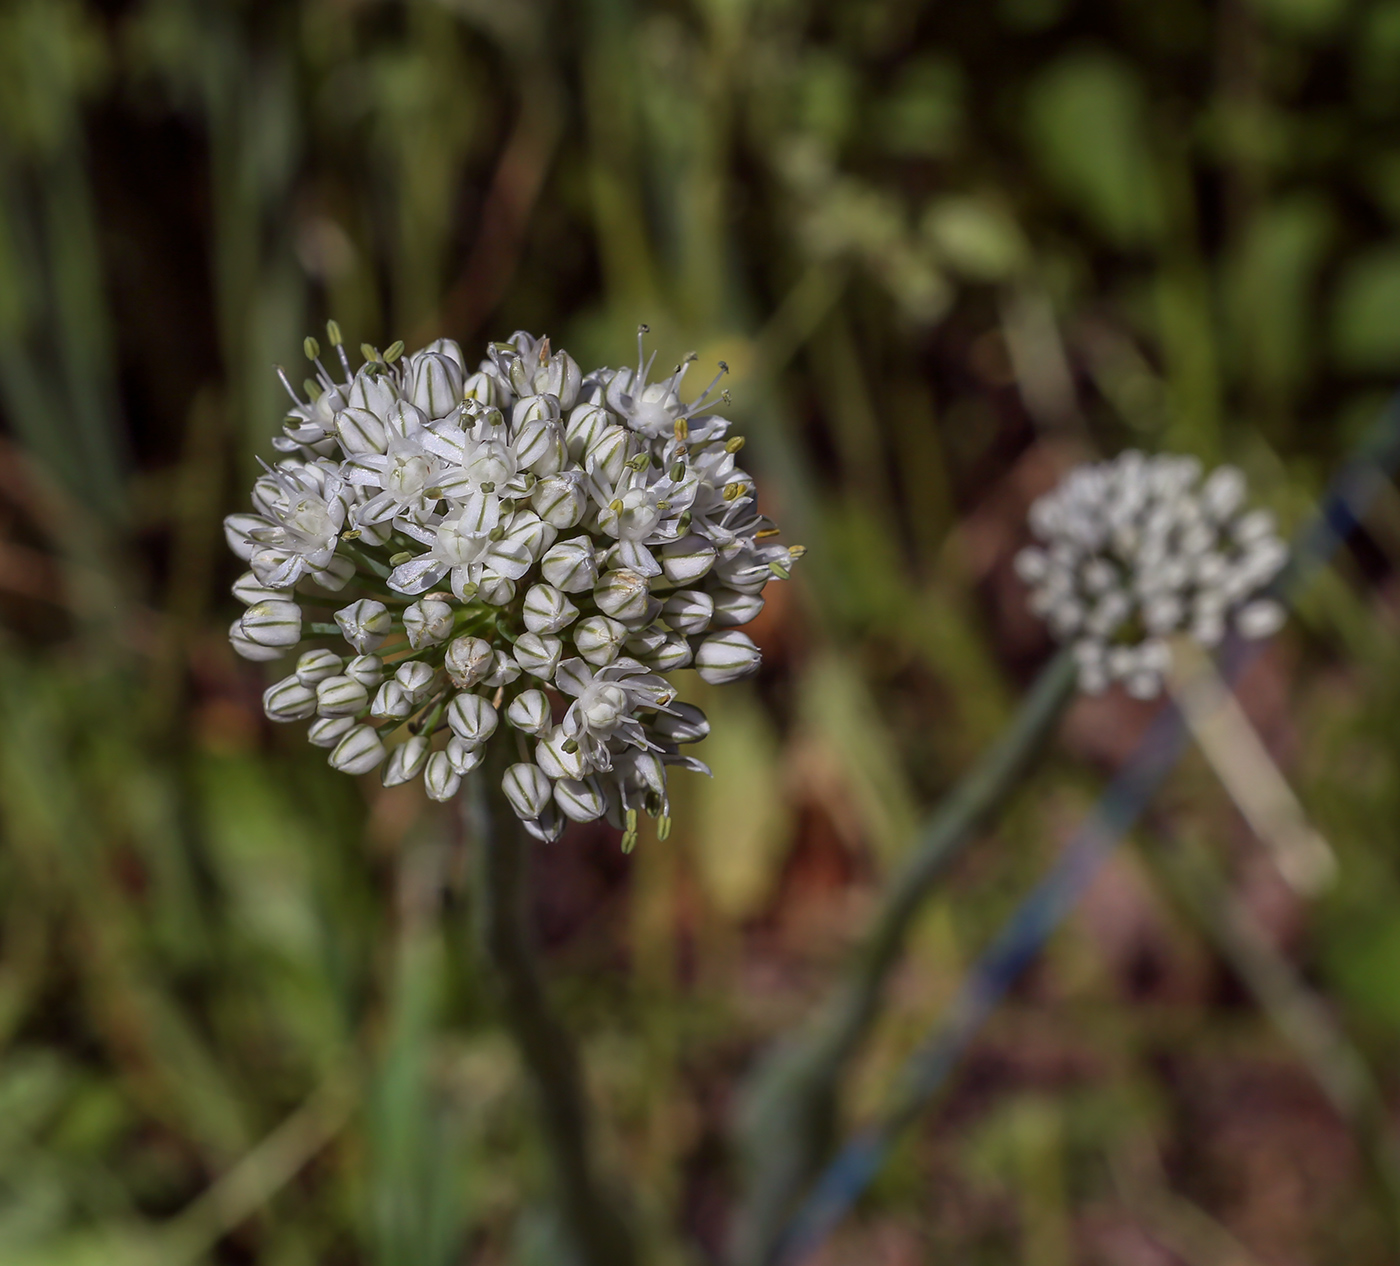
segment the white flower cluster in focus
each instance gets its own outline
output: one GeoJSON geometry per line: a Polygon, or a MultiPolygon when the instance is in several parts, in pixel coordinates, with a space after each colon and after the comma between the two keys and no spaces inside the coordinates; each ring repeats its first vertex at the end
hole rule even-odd
{"type": "Polygon", "coordinates": [[[1060,642],[1072,642],[1082,690],[1095,694],[1120,681],[1131,696],[1146,699],[1157,695],[1171,666],[1170,635],[1184,633],[1208,648],[1219,643],[1229,629],[1248,639],[1274,634],[1285,619],[1280,603],[1262,594],[1285,564],[1288,551],[1268,510],[1248,509],[1246,482],[1238,468],[1222,465],[1201,481],[1201,465],[1194,458],[1127,451],[1114,460],[1079,467],[1030,507],[1029,526],[1040,544],[1026,548],[1016,558],[1016,570],[1032,591],[1030,604],[1060,642]]]}
{"type": "Polygon", "coordinates": [[[268,660],[299,652],[293,672],[265,691],[264,710],[275,721],[311,720],[309,740],[330,750],[330,765],[355,775],[380,767],[387,786],[423,777],[429,796],[446,801],[484,757],[488,742],[507,743],[519,758],[504,774],[505,797],[536,838],[557,839],[566,821],[606,818],[635,843],[639,808],[670,829],[666,767],[706,768],[678,750],[709,732],[703,712],[678,700],[665,674],[690,665],[710,684],[729,683],[758,669],[760,650],[740,629],[763,609],[762,588],[803,552],[773,541],[778,531],[756,509],[753,480],[736,462],[744,441],[710,410],[715,384],[688,403],[679,395],[688,362],[656,382],[639,343],[638,367],[582,372],[569,354],[520,331],[470,370],[457,343],[442,339],[411,355],[362,347],[366,363],[353,372],[334,321],[327,326],[343,375],[326,371],[316,339],[305,344],[316,371],[303,401],[281,374],[294,403],[276,447],[282,455],[253,488],[254,512],[225,519],[228,544],[250,567],[233,588],[248,609],[229,631],[232,644],[247,659],[268,660]]]}

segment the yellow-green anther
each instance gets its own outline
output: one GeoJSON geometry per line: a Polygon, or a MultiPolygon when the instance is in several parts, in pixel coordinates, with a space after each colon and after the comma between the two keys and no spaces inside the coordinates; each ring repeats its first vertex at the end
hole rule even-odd
{"type": "Polygon", "coordinates": [[[630,854],[635,848],[637,841],[637,835],[635,831],[629,831],[624,833],[621,843],[621,849],[624,854],[630,854]]]}
{"type": "Polygon", "coordinates": [[[789,554],[791,559],[796,560],[802,558],[807,551],[806,545],[794,545],[789,548],[789,554]]]}
{"type": "Polygon", "coordinates": [[[315,337],[309,335],[305,337],[303,347],[306,358],[311,361],[315,361],[319,357],[320,351],[320,346],[315,337]]]}
{"type": "Polygon", "coordinates": [[[724,445],[725,451],[731,454],[737,453],[744,447],[745,441],[745,437],[741,436],[733,436],[724,445]]]}
{"type": "Polygon", "coordinates": [[[494,481],[486,481],[480,484],[480,490],[484,493],[494,493],[495,485],[494,481]]]}
{"type": "Polygon", "coordinates": [[[691,523],[692,513],[688,508],[678,517],[677,524],[678,530],[682,533],[686,532],[689,528],[691,523]]]}
{"type": "Polygon", "coordinates": [[[322,389],[321,385],[315,378],[306,378],[303,382],[303,388],[310,401],[314,402],[320,396],[322,389]]]}
{"type": "Polygon", "coordinates": [[[620,515],[624,510],[624,505],[621,499],[614,499],[609,504],[609,509],[615,513],[620,515]]]}
{"type": "Polygon", "coordinates": [[[732,502],[738,499],[744,493],[744,485],[736,481],[726,485],[723,490],[723,499],[727,502],[732,502]]]}
{"type": "Polygon", "coordinates": [[[675,420],[674,429],[674,437],[678,443],[684,443],[688,438],[688,421],[684,418],[679,418],[675,420]]]}
{"type": "Polygon", "coordinates": [[[656,826],[658,839],[663,842],[668,838],[671,831],[672,821],[670,815],[661,815],[657,820],[656,826]]]}
{"type": "Polygon", "coordinates": [[[393,363],[404,351],[404,343],[400,340],[395,340],[384,353],[384,359],[386,363],[393,363]]]}
{"type": "Polygon", "coordinates": [[[497,542],[503,539],[505,535],[505,529],[498,525],[487,534],[490,541],[497,542]]]}
{"type": "Polygon", "coordinates": [[[790,573],[788,569],[775,561],[771,561],[768,565],[770,572],[779,579],[785,580],[790,579],[790,573]]]}
{"type": "Polygon", "coordinates": [[[367,343],[362,343],[360,347],[361,354],[365,361],[373,363],[380,361],[380,354],[377,349],[367,343]]]}
{"type": "Polygon", "coordinates": [[[649,464],[650,460],[650,454],[645,453],[640,453],[629,459],[626,465],[634,471],[639,472],[649,464]]]}
{"type": "Polygon", "coordinates": [[[326,326],[327,334],[331,345],[338,348],[342,345],[343,341],[342,334],[337,321],[332,319],[327,321],[326,326]]]}
{"type": "Polygon", "coordinates": [[[755,533],[755,539],[760,540],[769,539],[780,534],[780,530],[776,528],[769,528],[767,529],[762,529],[755,533]]]}
{"type": "Polygon", "coordinates": [[[685,466],[683,462],[677,461],[672,464],[668,473],[669,477],[672,481],[678,482],[684,477],[685,471],[685,466]]]}
{"type": "Polygon", "coordinates": [[[352,529],[341,534],[341,541],[351,542],[360,539],[362,533],[360,529],[352,529]]]}
{"type": "Polygon", "coordinates": [[[579,750],[579,744],[576,739],[570,738],[566,738],[561,745],[561,749],[567,754],[571,755],[575,753],[579,750]]]}
{"type": "Polygon", "coordinates": [[[411,560],[415,556],[409,552],[400,552],[391,556],[389,560],[390,564],[396,567],[411,560]]]}

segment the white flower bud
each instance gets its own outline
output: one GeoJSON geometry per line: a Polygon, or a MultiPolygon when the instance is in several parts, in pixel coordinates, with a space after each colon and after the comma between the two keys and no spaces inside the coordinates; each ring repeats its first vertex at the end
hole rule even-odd
{"type": "Polygon", "coordinates": [[[585,537],[576,537],[558,542],[545,552],[540,561],[542,575],[546,581],[566,593],[582,592],[593,588],[598,576],[596,554],[590,542],[585,537]]]}
{"type": "Polygon", "coordinates": [[[646,666],[662,673],[668,673],[690,665],[693,659],[693,651],[687,638],[680,633],[668,632],[662,642],[655,649],[635,656],[646,666]]]}
{"type": "Polygon", "coordinates": [[[413,702],[397,680],[393,679],[383,683],[376,694],[371,707],[371,717],[398,720],[406,719],[412,713],[414,706],[413,702]]]}
{"type": "Polygon", "coordinates": [[[347,642],[361,655],[374,651],[379,647],[392,629],[392,617],[384,604],[373,599],[360,599],[336,612],[334,618],[347,642]]]}
{"type": "Polygon", "coordinates": [[[241,575],[232,587],[232,595],[247,606],[266,601],[288,600],[291,596],[290,591],[272,589],[262,586],[252,572],[248,571],[241,575]]]}
{"type": "Polygon", "coordinates": [[[233,650],[243,658],[255,662],[267,662],[283,657],[286,653],[285,648],[263,646],[248,639],[242,628],[241,620],[235,620],[230,627],[228,637],[233,650]]]}
{"type": "Polygon", "coordinates": [[[696,583],[711,570],[717,555],[714,545],[698,534],[691,533],[677,541],[662,546],[660,563],[664,574],[669,581],[676,585],[690,585],[696,583]]]}
{"type": "Polygon", "coordinates": [[[297,661],[295,672],[297,678],[303,685],[314,686],[325,678],[343,673],[344,669],[344,661],[342,657],[326,649],[313,649],[302,654],[297,661]]]}
{"type": "Polygon", "coordinates": [[[487,741],[497,728],[498,718],[495,708],[485,699],[475,694],[463,693],[453,697],[446,711],[446,719],[454,734],[470,745],[479,745],[487,741]]]}
{"type": "Polygon", "coordinates": [[[533,819],[524,820],[522,824],[527,833],[543,843],[552,843],[562,835],[566,822],[552,803],[547,805],[541,814],[533,819]]]}
{"type": "Polygon", "coordinates": [[[569,740],[560,727],[555,727],[544,734],[536,745],[535,753],[536,761],[543,772],[551,779],[563,778],[578,779],[584,777],[587,771],[582,750],[576,742],[572,744],[573,751],[565,750],[565,744],[569,740]]]}
{"type": "Polygon", "coordinates": [[[335,426],[342,448],[349,457],[369,453],[382,454],[387,450],[387,436],[383,421],[373,412],[368,409],[359,407],[347,407],[336,415],[335,426]]]}
{"type": "Polygon", "coordinates": [[[446,751],[439,751],[431,754],[427,759],[424,772],[425,787],[429,797],[435,801],[444,802],[452,798],[458,791],[461,781],[461,776],[453,767],[446,751]]]}
{"type": "Polygon", "coordinates": [[[532,675],[548,680],[552,678],[558,666],[562,653],[563,644],[562,639],[554,635],[526,632],[519,637],[512,649],[515,660],[524,671],[532,675]]]}
{"type": "Polygon", "coordinates": [[[547,634],[557,633],[575,620],[579,614],[578,609],[559,589],[549,584],[535,584],[527,592],[523,603],[522,619],[527,629],[534,633],[547,634]]]}
{"type": "Polygon", "coordinates": [[[637,657],[652,653],[659,649],[667,641],[668,631],[662,624],[656,623],[631,630],[625,641],[624,648],[628,654],[637,657]]]}
{"type": "Polygon", "coordinates": [[[357,715],[369,704],[368,691],[364,684],[346,675],[339,675],[324,679],[316,686],[317,710],[321,716],[357,715]]]}
{"type": "Polygon", "coordinates": [[[1239,610],[1235,617],[1235,625],[1240,635],[1248,639],[1259,639],[1268,637],[1279,631],[1285,622],[1286,616],[1283,606],[1273,599],[1261,598],[1250,602],[1239,610]]]}
{"type": "Polygon", "coordinates": [[[495,651],[493,658],[491,669],[481,684],[491,687],[496,687],[508,684],[514,681],[520,676],[521,668],[512,656],[503,651],[495,651]]]}
{"type": "Polygon", "coordinates": [[[317,703],[316,691],[303,685],[294,674],[270,686],[263,694],[263,709],[269,719],[278,722],[287,722],[303,720],[315,715],[317,703]]]}
{"type": "Polygon", "coordinates": [[[394,674],[394,679],[402,688],[408,699],[416,704],[427,698],[436,679],[436,674],[430,666],[420,661],[408,661],[398,666],[394,674]]]}
{"type": "Polygon", "coordinates": [[[509,803],[519,818],[527,821],[538,817],[551,802],[552,785],[548,777],[535,764],[522,762],[510,766],[505,772],[502,783],[502,788],[509,803]]]}
{"type": "Polygon", "coordinates": [[[430,419],[440,419],[452,413],[462,401],[463,374],[459,365],[448,356],[424,351],[413,357],[408,368],[405,393],[409,400],[430,419]]]}
{"type": "Polygon", "coordinates": [[[383,661],[376,655],[361,655],[351,659],[344,669],[344,674],[363,685],[368,690],[377,688],[383,677],[383,661]]]}
{"type": "Polygon", "coordinates": [[[302,616],[300,607],[294,602],[282,600],[268,600],[256,603],[245,612],[240,623],[244,636],[250,641],[261,646],[283,650],[290,649],[301,640],[302,616]]]}
{"type": "Polygon", "coordinates": [[[647,578],[629,569],[617,569],[604,574],[594,587],[593,596],[598,607],[604,614],[624,622],[638,620],[646,616],[650,594],[647,578]]]}
{"type": "Polygon", "coordinates": [[[495,407],[503,401],[499,383],[493,376],[485,372],[479,371],[468,376],[463,383],[463,398],[489,407],[495,407]]]}
{"type": "Polygon", "coordinates": [[[493,647],[483,639],[472,635],[455,638],[449,645],[445,657],[444,665],[453,684],[460,689],[467,689],[481,681],[491,669],[494,656],[493,647]]]}
{"type": "Polygon", "coordinates": [[[710,594],[714,604],[713,625],[717,627],[732,627],[747,624],[760,614],[766,602],[760,594],[747,594],[727,588],[718,588],[710,594]]]}
{"type": "Polygon", "coordinates": [[[478,767],[485,758],[485,746],[469,744],[454,734],[448,741],[445,750],[451,768],[458,774],[465,774],[478,767]]]}
{"type": "Polygon", "coordinates": [[[650,727],[659,735],[676,743],[687,743],[700,741],[710,734],[710,725],[703,711],[697,706],[683,702],[677,701],[670,704],[668,711],[658,711],[650,727]]]}
{"type": "Polygon", "coordinates": [[[268,523],[262,516],[253,514],[233,514],[225,517],[223,521],[226,541],[232,552],[243,561],[248,561],[254,552],[263,547],[250,536],[254,530],[267,528],[268,523]]]}
{"type": "Polygon", "coordinates": [[[410,645],[415,650],[439,644],[447,639],[453,630],[454,616],[452,607],[440,596],[429,594],[408,606],[403,613],[403,622],[410,645]]]}
{"type": "Polygon", "coordinates": [[[322,718],[314,721],[308,729],[308,740],[312,745],[323,748],[334,748],[348,732],[355,727],[355,719],[351,716],[322,718]]]}
{"type": "Polygon", "coordinates": [[[429,757],[429,739],[420,735],[411,737],[391,751],[382,776],[383,786],[390,787],[411,781],[422,771],[429,757]]]}
{"type": "Polygon", "coordinates": [[[375,729],[367,725],[358,725],[347,732],[332,752],[327,763],[340,772],[356,775],[366,773],[378,766],[385,758],[386,752],[375,729]]]}
{"type": "Polygon", "coordinates": [[[624,427],[609,427],[599,434],[586,451],[583,461],[584,468],[596,478],[609,485],[615,485],[620,478],[629,456],[630,438],[629,432],[624,427]]]}
{"type": "Polygon", "coordinates": [[[709,627],[714,613],[714,601],[708,593],[696,590],[678,590],[663,603],[662,614],[667,624],[677,632],[688,635],[702,633],[709,627]]]}
{"type": "Polygon", "coordinates": [[[628,631],[625,626],[617,621],[601,615],[593,615],[579,621],[572,630],[573,641],[581,656],[592,665],[602,666],[612,662],[617,656],[628,631]]]}
{"type": "Polygon", "coordinates": [[[581,464],[585,453],[608,428],[616,426],[616,419],[607,409],[598,404],[586,403],[575,407],[570,414],[565,432],[568,454],[571,460],[581,464]]]}
{"type": "Polygon", "coordinates": [[[477,593],[478,600],[493,606],[505,606],[514,599],[516,592],[515,581],[492,573],[483,574],[477,593]]]}
{"type": "Polygon", "coordinates": [[[750,638],[740,631],[731,629],[707,636],[695,653],[695,666],[702,679],[712,685],[722,685],[745,677],[756,671],[761,661],[761,652],[750,638]]]}
{"type": "Polygon", "coordinates": [[[1257,509],[1246,514],[1235,522],[1232,533],[1236,541],[1245,547],[1275,535],[1275,519],[1272,513],[1264,509],[1257,509]]]}
{"type": "Polygon", "coordinates": [[[506,715],[508,722],[516,728],[538,737],[550,727],[552,720],[549,702],[543,691],[538,689],[530,689],[523,692],[514,699],[507,708],[506,715]]]}
{"type": "Polygon", "coordinates": [[[1215,522],[1224,522],[1234,515],[1244,503],[1247,490],[1245,477],[1238,468],[1231,466],[1220,466],[1210,474],[1201,486],[1199,497],[1201,507],[1215,522]]]}
{"type": "Polygon", "coordinates": [[[564,815],[574,821],[583,822],[593,821],[602,816],[606,810],[606,798],[594,778],[583,780],[562,778],[554,783],[554,797],[556,805],[564,815]]]}
{"type": "Polygon", "coordinates": [[[565,530],[575,527],[581,520],[587,504],[586,492],[577,480],[557,475],[552,475],[538,481],[531,493],[531,506],[543,521],[557,529],[565,530]]]}

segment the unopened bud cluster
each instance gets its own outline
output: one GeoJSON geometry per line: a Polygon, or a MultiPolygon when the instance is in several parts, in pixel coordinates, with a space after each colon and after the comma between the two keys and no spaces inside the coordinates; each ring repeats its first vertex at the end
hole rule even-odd
{"type": "Polygon", "coordinates": [[[1283,624],[1284,610],[1276,600],[1262,595],[1285,564],[1288,554],[1269,511],[1248,508],[1245,476],[1233,466],[1220,466],[1202,481],[1200,463],[1193,458],[1128,451],[1111,461],[1081,466],[1030,508],[1029,525],[1039,544],[1022,550],[1015,561],[1019,575],[1031,588],[1031,608],[1045,620],[1056,639],[1073,645],[1082,690],[1098,694],[1117,681],[1135,698],[1157,696],[1172,665],[1170,637],[1185,634],[1207,648],[1218,644],[1229,629],[1246,638],[1268,637],[1283,624]]]}
{"type": "Polygon", "coordinates": [[[265,710],[274,721],[311,720],[310,742],[329,749],[332,766],[357,775],[379,767],[388,786],[423,777],[430,797],[447,800],[493,742],[509,744],[519,759],[504,774],[503,793],[533,835],[556,839],[566,820],[608,819],[635,842],[639,807],[669,825],[666,767],[705,768],[678,749],[709,732],[701,710],[679,701],[665,674],[690,665],[711,685],[734,681],[757,670],[760,651],[739,628],[762,610],[765,583],[786,576],[800,549],[775,543],[776,529],[756,509],[753,481],[736,460],[743,443],[710,408],[715,384],[687,404],[679,395],[688,362],[654,383],[639,340],[638,367],[582,373],[570,355],[520,331],[470,370],[457,343],[442,339],[405,358],[399,343],[352,370],[337,327],[329,324],[341,376],[326,371],[316,339],[305,340],[315,371],[302,398],[282,376],[294,403],[276,447],[283,456],[254,484],[254,512],[225,519],[229,545],[251,568],[233,587],[248,609],[229,631],[233,647],[248,659],[269,660],[299,652],[293,672],[266,690],[265,710]]]}

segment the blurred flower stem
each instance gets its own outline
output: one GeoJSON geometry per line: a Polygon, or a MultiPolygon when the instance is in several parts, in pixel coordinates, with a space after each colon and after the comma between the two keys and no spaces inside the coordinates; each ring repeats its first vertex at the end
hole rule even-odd
{"type": "Polygon", "coordinates": [[[502,762],[490,760],[470,778],[470,788],[462,799],[469,837],[474,841],[476,857],[475,918],[490,982],[499,1000],[502,1021],[519,1052],[538,1107],[545,1145],[554,1172],[563,1230],[583,1266],[634,1266],[638,1255],[625,1220],[598,1175],[589,1139],[589,1117],[576,1048],[547,999],[527,919],[528,840],[501,792],[502,762]]]}
{"type": "Polygon", "coordinates": [[[1400,1252],[1400,1161],[1384,1101],[1363,1057],[1321,999],[1310,988],[1245,906],[1231,895],[1213,859],[1198,842],[1157,837],[1145,856],[1175,900],[1183,906],[1222,959],[1306,1066],[1321,1091],[1351,1131],[1393,1247],[1400,1252]]]}
{"type": "Polygon", "coordinates": [[[1069,650],[1062,650],[1045,666],[1008,728],[933,814],[900,869],[886,889],[868,935],[845,974],[803,1033],[782,1043],[755,1071],[745,1092],[739,1134],[748,1170],[748,1198],[736,1230],[733,1259],[740,1266],[759,1266],[770,1259],[785,1219],[808,1183],[830,1154],[835,1138],[839,1082],[879,1014],[885,982],[898,961],[911,925],[933,888],[979,831],[1006,802],[1028,765],[1053,731],[1075,688],[1075,665],[1069,650]]]}

